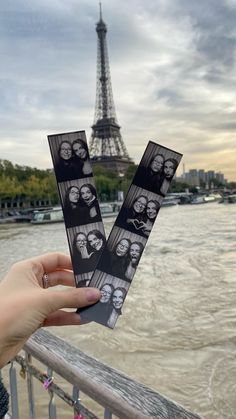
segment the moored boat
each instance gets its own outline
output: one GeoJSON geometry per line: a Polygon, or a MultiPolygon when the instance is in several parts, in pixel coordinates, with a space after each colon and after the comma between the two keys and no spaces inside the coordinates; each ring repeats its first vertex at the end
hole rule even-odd
{"type": "Polygon", "coordinates": [[[31,218],[30,214],[26,214],[26,213],[23,214],[19,212],[9,212],[4,215],[1,215],[0,218],[0,224],[18,223],[29,222],[30,222],[31,218]]]}
{"type": "Polygon", "coordinates": [[[165,196],[163,200],[161,206],[164,207],[169,206],[173,206],[178,205],[179,201],[179,199],[174,197],[169,196],[165,196]]]}
{"type": "MultiPolygon", "coordinates": [[[[64,218],[62,208],[60,207],[54,207],[49,209],[41,211],[35,211],[32,218],[31,223],[34,224],[49,224],[53,223],[64,222],[64,218]]],[[[115,203],[102,203],[101,202],[100,207],[102,218],[114,217],[118,215],[119,210],[121,206],[121,204],[115,203]]]]}
{"type": "Polygon", "coordinates": [[[221,200],[222,197],[221,194],[217,193],[211,193],[204,196],[205,203],[206,202],[213,202],[221,200]]]}
{"type": "Polygon", "coordinates": [[[223,196],[221,200],[220,199],[219,203],[226,203],[231,204],[236,203],[236,194],[230,194],[232,195],[227,195],[223,196]]]}
{"type": "Polygon", "coordinates": [[[117,216],[121,207],[122,203],[120,201],[119,203],[115,202],[113,203],[100,203],[100,209],[102,217],[103,218],[113,217],[117,216]]]}
{"type": "Polygon", "coordinates": [[[208,193],[210,194],[197,195],[193,196],[192,200],[191,200],[190,204],[202,204],[214,202],[219,201],[221,199],[221,195],[216,193],[208,193]]]}
{"type": "Polygon", "coordinates": [[[35,211],[33,214],[33,216],[31,222],[33,224],[45,224],[52,223],[63,222],[64,220],[63,213],[61,207],[53,207],[53,208],[41,211],[35,211]]]}

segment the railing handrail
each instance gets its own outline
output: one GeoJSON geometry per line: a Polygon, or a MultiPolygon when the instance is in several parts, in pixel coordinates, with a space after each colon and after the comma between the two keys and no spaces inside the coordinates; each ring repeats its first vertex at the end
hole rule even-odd
{"type": "Polygon", "coordinates": [[[78,387],[81,391],[119,417],[130,419],[158,418],[163,419],[173,418],[186,419],[199,419],[200,416],[189,412],[179,405],[174,402],[169,400],[152,389],[131,379],[122,373],[99,361],[94,358],[87,355],[75,347],[65,341],[42,329],[34,334],[27,342],[25,346],[26,351],[41,362],[49,366],[50,368],[72,384],[78,387]]]}

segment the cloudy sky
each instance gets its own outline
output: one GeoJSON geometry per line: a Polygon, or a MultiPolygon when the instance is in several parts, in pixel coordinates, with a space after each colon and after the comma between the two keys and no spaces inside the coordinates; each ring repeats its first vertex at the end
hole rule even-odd
{"type": "MultiPolygon", "coordinates": [[[[236,19],[236,0],[118,0],[103,0],[103,17],[108,27],[108,45],[113,92],[118,120],[122,128],[121,132],[131,157],[138,163],[147,143],[151,139],[184,154],[185,170],[196,168],[224,172],[228,180],[236,180],[236,67],[235,63],[236,19]]],[[[46,135],[76,130],[85,130],[89,140],[94,116],[96,81],[96,37],[95,26],[98,19],[98,0],[0,0],[0,142],[0,158],[9,160],[15,163],[43,168],[52,167],[46,135]]]]}

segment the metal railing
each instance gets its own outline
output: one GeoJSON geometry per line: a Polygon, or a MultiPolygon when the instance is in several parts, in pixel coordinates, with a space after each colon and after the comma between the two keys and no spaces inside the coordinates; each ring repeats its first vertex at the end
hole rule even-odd
{"type": "Polygon", "coordinates": [[[90,357],[61,339],[44,330],[39,330],[29,339],[24,348],[25,356],[17,355],[10,367],[9,372],[10,379],[11,413],[11,419],[20,419],[17,385],[17,364],[21,365],[20,374],[27,386],[29,418],[36,419],[35,399],[33,388],[33,377],[42,383],[49,396],[48,409],[48,419],[57,419],[57,408],[55,398],[57,396],[71,407],[71,417],[78,419],[97,418],[111,419],[112,415],[124,419],[140,419],[149,418],[172,419],[201,419],[197,414],[191,413],[153,390],[133,380],[94,358],[90,357]],[[102,414],[98,416],[80,401],[81,392],[100,405],[102,414]],[[71,395],[61,387],[53,377],[53,373],[62,378],[72,385],[71,395]],[[47,369],[46,373],[41,371],[38,365],[40,361],[47,369]]]}

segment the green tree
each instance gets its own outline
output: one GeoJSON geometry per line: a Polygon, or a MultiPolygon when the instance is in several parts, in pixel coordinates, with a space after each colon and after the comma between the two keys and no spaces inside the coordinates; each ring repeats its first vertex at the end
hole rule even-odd
{"type": "Polygon", "coordinates": [[[45,197],[44,194],[43,187],[42,183],[39,178],[34,175],[32,175],[24,182],[25,190],[25,195],[31,199],[43,198],[45,197]]]}
{"type": "Polygon", "coordinates": [[[236,189],[236,182],[229,182],[228,185],[229,188],[232,189],[236,189]]]}
{"type": "Polygon", "coordinates": [[[179,192],[185,192],[185,190],[190,188],[190,187],[187,183],[183,182],[178,182],[175,180],[173,180],[171,184],[168,192],[170,193],[170,192],[174,193],[174,192],[178,193],[179,192]]]}
{"type": "Polygon", "coordinates": [[[11,177],[3,175],[1,175],[0,178],[0,197],[3,198],[9,198],[11,199],[21,195],[24,189],[22,184],[20,183],[16,177],[11,177]]]}

